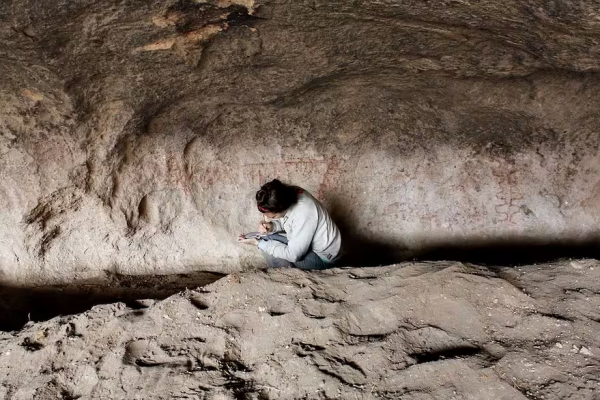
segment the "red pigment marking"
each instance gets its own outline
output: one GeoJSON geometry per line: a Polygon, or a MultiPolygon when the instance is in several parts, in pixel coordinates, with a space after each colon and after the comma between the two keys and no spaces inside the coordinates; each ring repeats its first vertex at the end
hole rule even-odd
{"type": "Polygon", "coordinates": [[[197,183],[203,186],[207,187],[211,187],[215,185],[215,183],[224,184],[235,184],[236,182],[233,175],[234,173],[232,168],[224,165],[218,166],[211,166],[204,169],[201,174],[199,174],[197,183]]]}
{"type": "Polygon", "coordinates": [[[302,159],[298,160],[286,161],[277,161],[269,163],[247,163],[242,165],[245,166],[254,166],[275,165],[286,165],[309,164],[322,164],[327,162],[327,160],[302,159]]]}
{"type": "MultiPolygon", "coordinates": [[[[248,179],[254,185],[262,185],[275,175],[281,179],[288,180],[292,173],[300,174],[310,176],[326,167],[321,183],[316,194],[317,198],[322,198],[326,190],[331,190],[337,186],[340,171],[338,158],[333,157],[325,160],[304,159],[285,161],[278,161],[270,163],[249,163],[240,165],[222,164],[217,166],[213,165],[206,168],[199,174],[195,174],[198,180],[197,183],[205,187],[210,187],[216,184],[238,184],[242,182],[248,183],[248,179]]],[[[193,179],[193,173],[187,174],[189,180],[193,179]]]]}
{"type": "Polygon", "coordinates": [[[322,200],[326,189],[332,190],[336,188],[339,181],[340,169],[339,164],[339,160],[334,156],[327,161],[327,168],[325,172],[321,183],[319,186],[317,193],[317,198],[322,200]]]}
{"type": "Polygon", "coordinates": [[[261,170],[259,168],[258,173],[258,181],[260,185],[260,182],[264,182],[264,177],[261,170]]]}
{"type": "MultiPolygon", "coordinates": [[[[439,219],[439,215],[436,213],[429,212],[425,212],[420,215],[419,219],[423,222],[428,222],[431,229],[432,228],[437,228],[441,226],[441,224],[439,219]]],[[[448,227],[452,230],[452,224],[448,227]]]]}
{"type": "Polygon", "coordinates": [[[522,212],[521,208],[513,202],[523,200],[523,196],[514,193],[514,188],[517,183],[515,172],[511,165],[507,165],[506,160],[501,160],[498,168],[493,168],[492,173],[498,180],[501,190],[496,194],[496,198],[501,202],[495,205],[495,210],[499,217],[496,222],[507,222],[510,224],[514,224],[513,217],[522,212]]]}
{"type": "Polygon", "coordinates": [[[167,154],[166,165],[166,170],[163,181],[154,182],[158,189],[182,189],[185,193],[190,193],[190,175],[186,171],[184,164],[174,153],[170,152],[167,154]]]}
{"type": "Polygon", "coordinates": [[[270,174],[265,174],[263,170],[271,170],[275,169],[277,175],[281,179],[289,179],[290,171],[294,170],[302,174],[308,175],[314,173],[316,166],[327,164],[327,160],[299,159],[301,160],[283,161],[278,161],[270,163],[252,163],[244,164],[240,167],[245,171],[248,171],[254,184],[261,185],[265,183],[271,178],[270,174]]]}

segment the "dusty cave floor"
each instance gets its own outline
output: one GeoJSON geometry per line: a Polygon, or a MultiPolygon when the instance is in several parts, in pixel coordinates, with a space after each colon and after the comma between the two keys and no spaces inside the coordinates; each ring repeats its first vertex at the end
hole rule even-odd
{"type": "MultiPolygon", "coordinates": [[[[456,262],[418,262],[371,268],[345,268],[311,273],[290,269],[230,274],[204,287],[183,291],[163,300],[139,300],[97,305],[85,312],[26,324],[21,331],[0,332],[0,399],[360,399],[600,399],[600,261],[591,260],[571,260],[514,268],[491,268],[456,262]]],[[[146,283],[145,289],[161,286],[159,281],[146,283]]],[[[190,287],[200,277],[187,276],[190,287]]],[[[131,289],[141,290],[145,287],[137,282],[131,289]]]]}

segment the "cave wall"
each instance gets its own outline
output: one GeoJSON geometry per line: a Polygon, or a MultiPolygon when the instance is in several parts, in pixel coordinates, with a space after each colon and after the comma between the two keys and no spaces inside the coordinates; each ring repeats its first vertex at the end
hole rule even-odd
{"type": "Polygon", "coordinates": [[[585,240],[598,234],[600,218],[600,147],[599,122],[600,8],[591,2],[530,2],[298,1],[109,1],[100,3],[85,0],[74,2],[7,1],[0,4],[0,187],[0,272],[3,280],[16,283],[57,282],[97,277],[105,271],[133,274],[181,272],[196,270],[229,272],[260,265],[260,254],[235,242],[239,232],[254,230],[258,217],[252,197],[261,183],[276,177],[303,186],[323,201],[352,240],[389,244],[407,257],[438,243],[538,239],[585,240]]]}

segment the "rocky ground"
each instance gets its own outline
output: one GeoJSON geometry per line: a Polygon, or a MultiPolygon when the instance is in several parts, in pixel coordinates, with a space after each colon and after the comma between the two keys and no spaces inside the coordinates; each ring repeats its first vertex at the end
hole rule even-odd
{"type": "Polygon", "coordinates": [[[231,274],[203,288],[183,292],[161,301],[141,301],[133,308],[121,303],[99,305],[81,314],[28,323],[22,330],[0,333],[0,399],[53,399],[405,399],[415,400],[448,399],[496,400],[501,399],[600,399],[600,261],[572,260],[517,268],[490,268],[451,262],[413,263],[371,268],[348,268],[309,273],[294,269],[271,270],[231,274]]]}

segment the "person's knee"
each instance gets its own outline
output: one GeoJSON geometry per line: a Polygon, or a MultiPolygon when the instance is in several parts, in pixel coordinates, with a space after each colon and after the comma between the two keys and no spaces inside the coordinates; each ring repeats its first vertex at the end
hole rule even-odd
{"type": "Polygon", "coordinates": [[[269,268],[281,268],[290,267],[293,265],[288,261],[283,259],[277,258],[261,250],[261,252],[269,268]]]}

